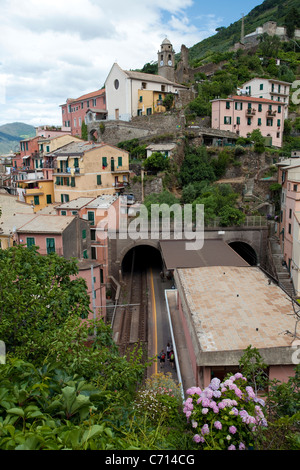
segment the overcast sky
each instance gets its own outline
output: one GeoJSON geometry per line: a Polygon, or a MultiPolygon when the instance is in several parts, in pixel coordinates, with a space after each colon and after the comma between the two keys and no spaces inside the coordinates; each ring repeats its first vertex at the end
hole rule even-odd
{"type": "Polygon", "coordinates": [[[171,41],[176,52],[180,52],[181,44],[189,47],[214,34],[217,27],[230,25],[257,5],[261,4],[263,0],[244,0],[242,5],[239,0],[227,2],[223,0],[168,0],[164,2],[160,0],[31,0],[0,0],[1,22],[0,47],[0,125],[12,122],[22,122],[36,126],[41,125],[61,125],[61,106],[69,97],[74,98],[102,87],[111,67],[115,61],[124,69],[142,68],[145,63],[157,60],[157,53],[163,40],[166,36],[171,41]]]}

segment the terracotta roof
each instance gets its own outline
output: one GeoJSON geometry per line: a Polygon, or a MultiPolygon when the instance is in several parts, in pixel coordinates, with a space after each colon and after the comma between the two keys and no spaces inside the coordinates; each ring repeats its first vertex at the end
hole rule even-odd
{"type": "Polygon", "coordinates": [[[286,104],[287,103],[281,102],[279,102],[272,100],[264,98],[258,98],[250,96],[245,96],[236,95],[229,97],[228,100],[233,99],[231,100],[240,101],[253,102],[273,104],[276,105],[280,105],[282,106],[286,104]]]}
{"type": "MultiPolygon", "coordinates": [[[[73,103],[77,101],[80,101],[86,99],[93,98],[98,96],[102,96],[105,92],[105,90],[104,88],[93,92],[92,92],[82,95],[79,97],[75,99],[71,99],[71,98],[67,100],[67,103],[73,103]]],[[[64,104],[66,104],[65,102],[64,104]]]]}

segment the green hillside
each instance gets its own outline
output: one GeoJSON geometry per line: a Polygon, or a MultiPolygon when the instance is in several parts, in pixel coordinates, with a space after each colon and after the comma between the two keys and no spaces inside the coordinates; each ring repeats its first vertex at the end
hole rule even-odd
{"type": "MultiPolygon", "coordinates": [[[[246,35],[255,31],[257,27],[261,26],[268,21],[276,21],[279,26],[287,25],[287,21],[292,21],[286,18],[292,9],[295,8],[299,10],[299,0],[265,0],[262,4],[257,6],[253,9],[244,17],[245,33],[246,35]]],[[[241,34],[242,19],[225,28],[219,28],[219,31],[214,35],[196,44],[189,49],[189,57],[192,64],[197,66],[196,62],[205,57],[210,52],[224,52],[229,50],[234,44],[240,40],[241,34]]]]}
{"type": "Polygon", "coordinates": [[[11,151],[15,151],[19,150],[19,142],[24,139],[36,136],[35,128],[33,126],[29,125],[19,122],[10,123],[0,126],[0,154],[8,153],[11,151]]]}

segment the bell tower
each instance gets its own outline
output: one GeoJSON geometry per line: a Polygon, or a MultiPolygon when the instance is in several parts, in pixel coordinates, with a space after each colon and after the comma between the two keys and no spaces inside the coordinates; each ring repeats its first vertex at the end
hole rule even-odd
{"type": "Polygon", "coordinates": [[[166,37],[161,45],[161,49],[158,53],[158,75],[159,75],[173,82],[174,82],[175,78],[175,52],[171,43],[166,37]]]}

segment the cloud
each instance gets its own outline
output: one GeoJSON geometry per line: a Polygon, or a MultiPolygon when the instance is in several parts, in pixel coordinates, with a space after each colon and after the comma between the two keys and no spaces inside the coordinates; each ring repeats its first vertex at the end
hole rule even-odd
{"type": "Polygon", "coordinates": [[[5,77],[1,84],[0,124],[19,120],[23,122],[41,124],[41,118],[47,124],[61,125],[60,105],[69,97],[75,98],[83,94],[102,87],[113,63],[117,61],[122,68],[129,69],[142,68],[145,63],[157,60],[157,53],[161,43],[166,36],[171,40],[175,51],[179,52],[182,43],[190,47],[214,32],[215,27],[219,26],[217,18],[210,18],[203,29],[201,20],[198,25],[186,13],[195,3],[191,0],[169,0],[163,7],[161,0],[111,0],[107,3],[102,0],[27,0],[25,4],[19,0],[1,0],[1,25],[0,48],[1,52],[0,77],[5,77]]]}

